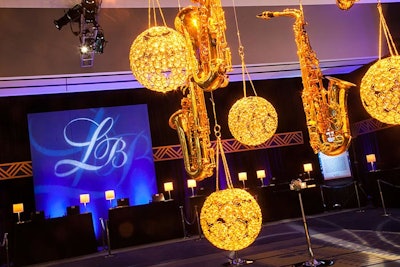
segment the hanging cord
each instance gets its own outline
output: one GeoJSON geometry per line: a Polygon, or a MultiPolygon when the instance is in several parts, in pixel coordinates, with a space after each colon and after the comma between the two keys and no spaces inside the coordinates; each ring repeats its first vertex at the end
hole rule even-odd
{"type": "Polygon", "coordinates": [[[181,4],[180,0],[178,0],[178,11],[182,10],[181,9],[181,4]]]}
{"type": "Polygon", "coordinates": [[[244,53],[244,47],[242,44],[241,40],[239,27],[237,14],[236,9],[235,1],[233,0],[232,1],[233,8],[234,14],[236,27],[238,39],[238,44],[239,46],[238,51],[241,61],[242,75],[243,89],[244,93],[244,97],[246,97],[246,84],[245,75],[247,76],[249,81],[251,85],[255,96],[257,96],[257,94],[253,83],[250,76],[247,68],[245,64],[244,53]]]}
{"type": "Polygon", "coordinates": [[[221,126],[218,124],[217,119],[215,105],[213,94],[211,91],[211,96],[210,100],[212,104],[213,110],[214,120],[215,124],[214,128],[214,132],[216,139],[216,191],[219,191],[219,157],[221,154],[221,157],[225,173],[227,185],[228,188],[231,189],[234,187],[232,181],[230,174],[229,169],[225,155],[221,139],[221,126]]]}
{"type": "Polygon", "coordinates": [[[157,22],[156,7],[155,1],[157,2],[157,6],[159,10],[164,26],[167,26],[159,1],[160,0],[148,0],[148,28],[151,28],[151,11],[153,11],[154,26],[157,26],[157,22]]]}
{"type": "Polygon", "coordinates": [[[394,41],[387,24],[383,13],[382,6],[380,0],[379,0],[377,6],[379,14],[380,20],[379,39],[379,59],[381,59],[382,53],[382,28],[388,45],[388,47],[391,56],[398,55],[398,52],[395,45],[394,41]]]}

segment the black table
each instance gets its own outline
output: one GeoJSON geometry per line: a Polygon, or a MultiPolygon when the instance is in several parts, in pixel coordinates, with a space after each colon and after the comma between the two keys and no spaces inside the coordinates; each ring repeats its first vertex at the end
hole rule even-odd
{"type": "Polygon", "coordinates": [[[113,249],[131,246],[135,245],[155,242],[184,237],[180,212],[178,205],[173,201],[163,201],[161,202],[156,202],[144,205],[114,208],[109,210],[109,220],[108,224],[110,237],[110,247],[113,249]]]}
{"type": "Polygon", "coordinates": [[[72,215],[62,217],[40,220],[30,221],[15,225],[15,230],[13,234],[14,248],[12,252],[13,260],[16,266],[22,266],[83,255],[97,252],[97,242],[95,236],[92,217],[92,213],[84,213],[86,214],[72,215]]]}

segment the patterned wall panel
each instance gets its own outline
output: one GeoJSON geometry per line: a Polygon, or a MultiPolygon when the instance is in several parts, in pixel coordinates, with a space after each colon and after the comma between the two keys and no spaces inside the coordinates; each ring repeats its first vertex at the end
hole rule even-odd
{"type": "MultiPolygon", "coordinates": [[[[258,146],[250,146],[244,145],[239,142],[235,139],[226,139],[222,140],[222,143],[225,153],[230,153],[270,148],[289,146],[304,144],[303,135],[302,131],[292,132],[282,133],[276,134],[266,142],[258,146]]],[[[181,147],[180,145],[174,145],[170,146],[153,147],[154,162],[161,161],[179,159],[183,158],[181,147]]],[[[212,142],[212,146],[215,147],[215,142],[216,141],[212,142]]]]}
{"type": "Polygon", "coordinates": [[[352,125],[352,135],[353,137],[357,137],[359,135],[365,134],[369,133],[388,128],[395,126],[397,125],[394,125],[386,124],[375,119],[371,118],[369,119],[357,122],[352,125]]]}
{"type": "MultiPolygon", "coordinates": [[[[292,132],[275,134],[270,140],[261,145],[253,147],[244,145],[233,139],[226,139],[222,141],[225,153],[230,153],[270,148],[288,146],[299,145],[304,143],[302,131],[298,131],[296,132],[292,132]]],[[[32,161],[26,161],[24,162],[17,162],[0,164],[0,180],[29,177],[32,177],[32,161]]],[[[167,146],[153,147],[153,153],[154,161],[165,161],[169,160],[182,159],[182,150],[180,145],[171,145],[167,146]]],[[[212,142],[212,146],[215,147],[215,142],[212,142]]]]}
{"type": "Polygon", "coordinates": [[[10,163],[0,164],[0,180],[2,180],[14,178],[20,178],[31,177],[32,175],[32,162],[30,161],[26,161],[22,162],[16,162],[10,163]]]}

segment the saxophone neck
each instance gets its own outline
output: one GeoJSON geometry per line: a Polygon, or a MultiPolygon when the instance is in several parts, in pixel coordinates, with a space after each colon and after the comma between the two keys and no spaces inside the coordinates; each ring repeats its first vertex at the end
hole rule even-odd
{"type": "Polygon", "coordinates": [[[294,17],[296,20],[303,19],[303,12],[302,8],[300,9],[285,9],[282,11],[265,11],[255,17],[260,18],[266,20],[268,20],[272,18],[285,16],[294,17]]]}

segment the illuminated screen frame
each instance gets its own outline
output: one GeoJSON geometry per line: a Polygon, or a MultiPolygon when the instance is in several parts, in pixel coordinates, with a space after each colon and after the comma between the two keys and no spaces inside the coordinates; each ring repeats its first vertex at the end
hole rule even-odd
{"type": "Polygon", "coordinates": [[[146,104],[136,105],[82,109],[28,114],[28,124],[33,172],[34,187],[36,210],[43,210],[48,218],[65,216],[67,207],[75,205],[81,205],[81,212],[92,212],[95,230],[98,234],[98,218],[108,218],[108,209],[115,206],[117,199],[122,198],[129,198],[132,205],[148,204],[152,197],[157,191],[157,186],[148,113],[146,104]],[[90,194],[90,201],[87,205],[80,204],[80,194],[90,194]],[[107,190],[115,190],[115,200],[108,201],[104,198],[107,190]]]}
{"type": "Polygon", "coordinates": [[[346,151],[341,154],[334,156],[330,156],[326,155],[321,152],[318,153],[318,155],[320,166],[323,176],[324,180],[331,180],[343,178],[348,178],[352,177],[349,155],[348,151],[346,151]]]}

